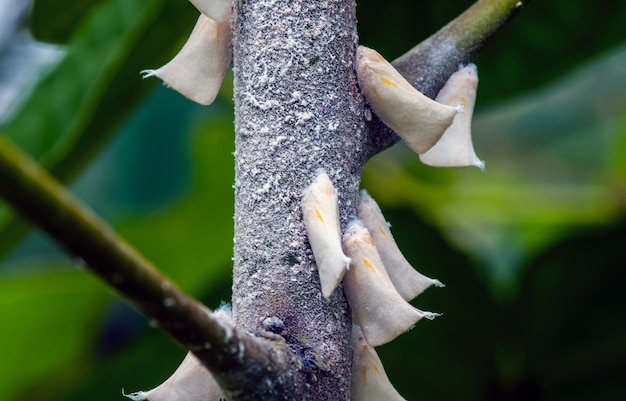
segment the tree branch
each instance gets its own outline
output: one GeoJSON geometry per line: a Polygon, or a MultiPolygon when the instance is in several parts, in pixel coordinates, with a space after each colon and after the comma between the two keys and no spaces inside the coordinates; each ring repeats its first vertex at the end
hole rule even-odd
{"type": "Polygon", "coordinates": [[[357,43],[355,0],[240,0],[236,2],[233,24],[233,42],[235,117],[235,244],[233,278],[233,317],[237,326],[255,330],[263,329],[264,322],[279,321],[280,333],[304,361],[304,369],[292,373],[307,382],[308,390],[300,393],[295,388],[284,394],[285,399],[312,400],[345,400],[350,398],[351,326],[350,311],[340,286],[327,300],[322,296],[318,272],[302,219],[302,193],[310,185],[319,169],[325,169],[338,192],[342,226],[346,227],[351,215],[355,215],[361,171],[366,160],[362,143],[364,136],[363,101],[358,91],[352,62],[357,43]]]}
{"type": "Polygon", "coordinates": [[[184,293],[165,277],[147,260],[123,240],[107,225],[76,199],[35,162],[22,152],[5,137],[0,134],[0,195],[21,215],[40,227],[72,254],[82,258],[86,263],[88,268],[135,305],[158,324],[183,346],[191,351],[207,366],[226,394],[233,400],[270,399],[274,395],[283,391],[282,386],[293,386],[293,383],[270,379],[279,372],[297,369],[301,362],[289,352],[280,352],[288,349],[282,340],[276,336],[258,337],[237,329],[230,323],[218,318],[207,308],[184,293]]]}
{"type": "MultiPolygon", "coordinates": [[[[435,97],[448,79],[460,66],[471,62],[503,26],[531,0],[479,0],[455,19],[438,31],[397,59],[392,62],[395,68],[418,90],[431,98],[435,97]]],[[[368,125],[368,133],[375,154],[391,146],[401,139],[375,116],[368,125]]]]}

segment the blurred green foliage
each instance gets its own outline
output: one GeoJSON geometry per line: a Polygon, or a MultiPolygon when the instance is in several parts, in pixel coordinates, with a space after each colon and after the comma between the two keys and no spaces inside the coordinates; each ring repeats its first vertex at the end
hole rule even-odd
{"type": "MultiPolygon", "coordinates": [[[[626,69],[625,32],[626,5],[617,1],[579,4],[563,0],[531,3],[493,42],[477,60],[481,81],[474,131],[476,152],[487,162],[487,174],[474,170],[442,170],[425,167],[400,144],[373,159],[366,169],[363,184],[382,205],[400,246],[417,269],[448,284],[446,289],[429,289],[414,305],[445,314],[432,322],[425,322],[379,350],[389,376],[406,399],[439,400],[617,400],[626,395],[626,297],[624,261],[626,238],[626,69]]],[[[42,40],[67,44],[68,56],[42,78],[22,107],[2,129],[66,183],[83,171],[71,188],[182,287],[212,307],[229,298],[232,245],[233,175],[232,90],[227,83],[218,102],[204,109],[150,80],[140,80],[138,71],[163,64],[178,50],[191,28],[196,11],[184,0],[35,1],[31,20],[33,33],[42,40]]],[[[0,401],[121,400],[121,392],[151,388],[170,374],[185,352],[81,269],[80,260],[70,260],[34,232],[16,249],[25,229],[4,206],[0,211],[0,251],[8,255],[0,266],[0,401]]],[[[385,5],[369,0],[358,0],[360,40],[392,60],[450,20],[472,2],[393,2],[385,5]]]]}
{"type": "MultiPolygon", "coordinates": [[[[137,79],[138,65],[145,63],[163,63],[177,47],[182,39],[171,35],[171,30],[178,28],[182,33],[193,20],[192,10],[182,2],[120,0],[101,2],[91,7],[69,7],[86,12],[83,16],[75,14],[73,24],[66,26],[66,31],[58,33],[56,39],[66,36],[74,37],[62,62],[42,79],[22,107],[23,112],[17,114],[3,126],[3,132],[38,160],[63,182],[70,180],[87,164],[108,140],[117,127],[152,87],[137,79]]],[[[26,227],[3,207],[0,211],[0,255],[11,249],[22,237],[26,227]]],[[[35,18],[38,12],[48,17],[41,18],[41,25],[50,24],[52,32],[60,29],[54,17],[65,18],[65,9],[52,2],[35,2],[35,18]]]]}

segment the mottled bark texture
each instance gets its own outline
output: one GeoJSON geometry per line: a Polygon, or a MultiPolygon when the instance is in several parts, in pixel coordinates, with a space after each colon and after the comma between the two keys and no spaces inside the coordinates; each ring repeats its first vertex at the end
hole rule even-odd
{"type": "Polygon", "coordinates": [[[323,298],[314,259],[303,224],[301,202],[303,192],[320,169],[324,169],[339,192],[340,218],[343,229],[356,212],[360,175],[367,153],[363,146],[364,138],[363,101],[358,91],[353,64],[357,41],[354,0],[242,0],[236,3],[233,30],[233,47],[235,78],[236,179],[235,184],[235,243],[233,297],[233,316],[237,327],[255,331],[268,330],[283,336],[291,348],[302,360],[301,374],[306,380],[306,393],[284,395],[285,399],[322,400],[348,400],[350,392],[351,324],[349,308],[341,286],[328,300],[323,298]]]}
{"type": "MultiPolygon", "coordinates": [[[[350,312],[341,285],[327,301],[323,296],[314,259],[303,224],[301,201],[303,192],[322,168],[328,174],[339,194],[340,217],[342,230],[355,214],[362,167],[369,158],[397,141],[398,137],[370,112],[358,89],[354,68],[357,40],[354,0],[240,0],[235,2],[233,17],[233,55],[235,75],[235,128],[236,132],[235,235],[233,296],[233,318],[238,328],[252,332],[272,332],[281,336],[300,363],[298,370],[283,373],[296,387],[283,386],[286,392],[276,399],[305,400],[346,400],[350,398],[351,325],[350,312]]],[[[497,29],[513,15],[523,3],[511,0],[480,0],[474,7],[399,60],[396,67],[420,90],[433,98],[459,64],[470,61],[497,29]]]]}

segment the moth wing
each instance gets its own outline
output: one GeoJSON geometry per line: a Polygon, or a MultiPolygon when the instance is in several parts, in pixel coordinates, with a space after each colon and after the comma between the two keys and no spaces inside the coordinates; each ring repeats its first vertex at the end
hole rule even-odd
{"type": "Polygon", "coordinates": [[[221,22],[226,22],[230,17],[232,2],[231,0],[189,0],[197,9],[199,12],[212,19],[221,22]]]}
{"type": "Polygon", "coordinates": [[[352,370],[351,401],[378,401],[382,400],[391,401],[403,401],[404,399],[396,390],[391,383],[387,376],[381,361],[374,348],[368,344],[360,327],[355,325],[352,332],[353,359],[352,370]]]}
{"type": "Polygon", "coordinates": [[[397,133],[410,148],[417,153],[423,153],[433,146],[452,122],[458,111],[456,107],[444,105],[429,98],[418,91],[387,61],[374,50],[360,45],[357,51],[357,77],[362,91],[373,110],[384,123],[397,133]]]}
{"type": "Polygon", "coordinates": [[[306,191],[303,198],[303,215],[308,237],[318,269],[323,294],[325,298],[329,298],[333,291],[341,281],[346,271],[349,267],[350,259],[343,253],[341,237],[337,194],[328,176],[323,173],[318,175],[306,191]]]}
{"type": "Polygon", "coordinates": [[[425,290],[432,285],[443,286],[439,281],[428,277],[415,270],[406,259],[398,247],[395,241],[388,225],[377,203],[366,191],[362,191],[358,208],[358,216],[372,236],[375,245],[384,266],[394,286],[398,292],[406,301],[410,301],[425,290]]]}
{"type": "Polygon", "coordinates": [[[471,123],[475,105],[478,81],[476,65],[471,64],[461,68],[452,75],[436,97],[437,101],[448,105],[459,104],[463,105],[463,110],[455,116],[452,124],[444,133],[441,138],[431,149],[420,155],[420,160],[425,164],[438,167],[458,167],[475,166],[484,171],[484,162],[477,157],[473,147],[471,135],[471,123]]]}
{"type": "Polygon", "coordinates": [[[222,394],[219,387],[206,367],[189,351],[181,364],[171,376],[160,385],[153,389],[146,392],[139,392],[126,395],[130,399],[136,401],[144,400],[153,401],[166,401],[177,400],[200,401],[219,401],[222,394]]]}
{"type": "Polygon", "coordinates": [[[176,56],[169,62],[159,69],[142,71],[144,77],[157,76],[167,85],[191,100],[204,105],[211,104],[216,98],[231,61],[231,34],[229,24],[221,24],[201,14],[188,40],[176,56]]]}
{"type": "Polygon", "coordinates": [[[343,279],[345,293],[353,313],[353,317],[357,324],[361,326],[368,343],[373,346],[379,346],[392,340],[409,329],[419,320],[424,317],[431,319],[437,315],[419,310],[410,305],[396,290],[387,273],[374,244],[372,237],[364,226],[358,221],[349,226],[344,236],[344,250],[351,259],[350,269],[343,279]]]}

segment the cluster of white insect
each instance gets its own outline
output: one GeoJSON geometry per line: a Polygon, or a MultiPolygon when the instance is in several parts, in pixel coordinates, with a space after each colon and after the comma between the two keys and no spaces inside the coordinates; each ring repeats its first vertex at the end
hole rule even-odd
{"type": "MultiPolygon", "coordinates": [[[[353,328],[353,354],[351,399],[356,401],[403,400],[388,379],[374,347],[387,343],[406,331],[422,318],[433,319],[437,314],[419,310],[408,303],[431,285],[442,286],[439,281],[422,275],[409,264],[397,246],[380,208],[366,191],[362,191],[356,219],[348,225],[341,241],[337,194],[328,176],[321,172],[306,190],[303,199],[303,217],[309,240],[318,269],[323,296],[329,298],[341,280],[352,312],[353,328]]],[[[421,161],[432,166],[451,167],[476,166],[484,170],[484,164],[475,154],[471,139],[471,119],[475,103],[478,78],[475,64],[463,66],[451,76],[434,101],[412,87],[393,66],[374,50],[361,46],[357,49],[357,75],[360,87],[369,105],[382,121],[399,135],[412,150],[419,154],[421,161]]]]}
{"type": "MultiPolygon", "coordinates": [[[[357,50],[356,63],[357,78],[362,91],[370,106],[382,121],[399,135],[408,147],[420,155],[420,160],[428,165],[442,167],[455,167],[476,166],[484,170],[484,163],[475,154],[471,139],[471,122],[476,96],[478,79],[476,65],[463,66],[453,74],[434,100],[430,99],[418,91],[386,60],[377,51],[360,45],[357,50]]],[[[201,13],[189,38],[178,54],[167,64],[155,70],[150,69],[142,71],[144,77],[158,76],[167,85],[195,102],[205,105],[211,104],[215,100],[232,59],[230,20],[233,0],[189,0],[201,13]]]]}
{"type": "MultiPolygon", "coordinates": [[[[346,296],[353,312],[353,354],[351,399],[356,401],[403,400],[389,381],[374,347],[387,343],[406,331],[422,318],[433,319],[437,314],[414,308],[409,302],[431,285],[442,286],[440,282],[420,274],[406,260],[396,244],[378,205],[364,190],[361,194],[357,220],[349,224],[342,238],[340,226],[337,194],[328,175],[320,172],[303,195],[303,212],[304,222],[319,274],[323,296],[328,299],[342,280],[346,296]]],[[[429,99],[410,85],[393,66],[374,50],[361,46],[357,50],[356,66],[358,82],[369,105],[382,121],[400,136],[425,164],[446,167],[476,166],[483,169],[485,164],[475,155],[471,139],[471,119],[475,102],[478,78],[475,65],[462,66],[448,81],[435,100],[429,99]]],[[[195,102],[206,105],[214,102],[231,61],[231,38],[230,19],[233,0],[190,0],[201,14],[188,40],[179,53],[168,63],[159,69],[143,71],[144,77],[157,76],[167,85],[195,102]]],[[[190,351],[172,376],[159,386],[147,392],[138,392],[126,395],[133,400],[164,401],[174,399],[213,401],[222,399],[221,390],[209,372],[190,351]]],[[[230,320],[229,313],[217,310],[220,319],[230,320]]]]}
{"type": "Polygon", "coordinates": [[[476,95],[478,80],[476,66],[472,64],[460,67],[459,71],[453,73],[434,101],[418,91],[386,60],[375,50],[360,45],[357,51],[357,75],[359,84],[364,95],[371,108],[386,125],[397,133],[407,146],[420,155],[421,161],[428,165],[442,167],[455,167],[476,166],[483,169],[485,164],[475,155],[471,139],[471,121],[476,95]]]}
{"type": "Polygon", "coordinates": [[[362,191],[356,219],[349,226],[340,240],[337,195],[328,175],[320,173],[306,190],[303,199],[303,214],[309,240],[317,264],[323,295],[329,298],[341,280],[351,308],[354,326],[353,335],[352,399],[357,401],[380,400],[403,400],[389,381],[374,348],[390,341],[407,330],[423,317],[431,319],[438,315],[415,308],[408,302],[431,285],[442,286],[439,281],[424,276],[411,267],[397,247],[386,221],[379,207],[366,191],[362,191]]]}

